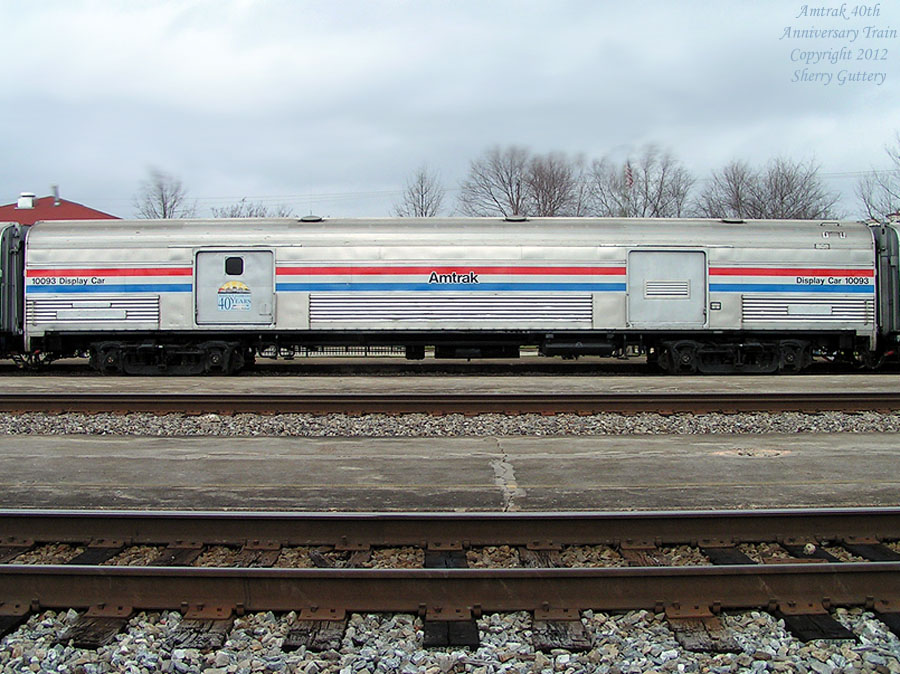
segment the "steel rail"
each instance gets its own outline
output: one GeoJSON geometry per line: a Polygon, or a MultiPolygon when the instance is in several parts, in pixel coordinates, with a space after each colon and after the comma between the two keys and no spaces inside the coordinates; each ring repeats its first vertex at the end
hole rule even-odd
{"type": "Polygon", "coordinates": [[[705,543],[734,544],[745,542],[838,541],[851,539],[900,540],[900,507],[881,508],[854,508],[582,513],[322,513],[132,511],[0,510],[0,545],[11,540],[22,541],[84,543],[100,540],[118,540],[128,544],[166,544],[177,540],[236,546],[263,541],[280,545],[331,545],[338,549],[357,549],[375,546],[459,547],[504,544],[549,549],[559,546],[599,544],[701,545],[705,543]]]}
{"type": "Polygon", "coordinates": [[[761,608],[786,610],[807,604],[864,606],[885,612],[896,611],[900,597],[900,563],[797,564],[712,567],[649,567],[593,569],[403,570],[235,569],[0,565],[0,610],[116,606],[137,610],[186,610],[198,607],[224,616],[245,611],[308,611],[412,612],[434,616],[448,611],[477,613],[494,611],[595,609],[608,611],[646,609],[655,610],[692,608],[709,610],[761,608]]]}
{"type": "Polygon", "coordinates": [[[377,394],[163,393],[100,393],[84,392],[62,393],[0,393],[0,412],[96,413],[113,412],[256,414],[298,413],[396,414],[417,413],[437,414],[522,413],[576,413],[580,414],[611,413],[632,414],[646,412],[670,413],[751,412],[891,411],[900,409],[900,392],[818,392],[764,393],[747,392],[612,393],[534,394],[512,393],[480,394],[436,393],[377,394]]]}

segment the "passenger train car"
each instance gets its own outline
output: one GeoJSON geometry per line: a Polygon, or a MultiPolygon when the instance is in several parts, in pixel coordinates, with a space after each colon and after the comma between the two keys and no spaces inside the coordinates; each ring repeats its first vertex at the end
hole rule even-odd
{"type": "Polygon", "coordinates": [[[232,373],[261,355],[289,354],[328,346],[387,345],[404,347],[407,358],[419,359],[432,347],[435,357],[517,357],[522,347],[535,347],[543,356],[644,355],[667,372],[798,372],[818,354],[874,365],[894,354],[900,334],[899,226],[840,221],[726,221],[671,219],[325,219],[309,216],[298,219],[79,221],[0,226],[0,355],[30,363],[87,353],[94,368],[105,373],[232,373]]]}

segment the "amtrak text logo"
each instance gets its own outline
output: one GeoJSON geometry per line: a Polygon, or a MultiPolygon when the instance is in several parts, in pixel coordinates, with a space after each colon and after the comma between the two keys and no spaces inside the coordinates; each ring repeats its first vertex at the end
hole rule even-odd
{"type": "Polygon", "coordinates": [[[433,271],[429,277],[428,284],[479,284],[478,274],[472,271],[462,274],[455,272],[447,274],[439,274],[433,271]]]}

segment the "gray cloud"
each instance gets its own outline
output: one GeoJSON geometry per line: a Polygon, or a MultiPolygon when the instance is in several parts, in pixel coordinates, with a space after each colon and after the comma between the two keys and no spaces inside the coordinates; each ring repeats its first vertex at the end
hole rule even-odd
{"type": "MultiPolygon", "coordinates": [[[[885,71],[885,85],[792,83],[795,70],[808,66],[791,60],[794,48],[831,48],[831,42],[779,39],[786,26],[808,27],[816,21],[795,18],[801,5],[769,0],[748,3],[738,0],[618,3],[589,0],[517,2],[382,1],[308,2],[191,1],[118,4],[60,1],[0,4],[0,23],[15,27],[0,46],[0,122],[5,160],[0,164],[0,201],[12,201],[21,189],[42,193],[58,182],[65,197],[125,216],[131,214],[131,198],[150,164],[180,176],[203,210],[248,196],[330,215],[385,215],[408,174],[425,160],[441,173],[450,188],[464,175],[468,161],[493,144],[521,144],[538,151],[558,150],[598,157],[610,152],[622,157],[651,141],[670,148],[699,175],[736,157],[759,163],[777,155],[819,160],[826,175],[857,171],[885,163],[882,147],[894,137],[900,106],[896,57],[882,64],[854,63],[851,68],[885,71]]],[[[900,26],[900,10],[882,2],[878,26],[900,26]]],[[[890,39],[865,45],[899,50],[900,41],[890,39]]],[[[834,178],[852,203],[852,180],[834,178]]]]}

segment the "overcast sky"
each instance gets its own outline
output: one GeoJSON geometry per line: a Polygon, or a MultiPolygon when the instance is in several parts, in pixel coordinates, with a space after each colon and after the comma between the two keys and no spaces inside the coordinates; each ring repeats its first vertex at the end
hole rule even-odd
{"type": "Polygon", "coordinates": [[[852,189],[858,172],[891,166],[884,149],[900,129],[900,2],[880,2],[877,16],[841,16],[810,16],[811,9],[842,7],[783,0],[635,0],[459,0],[433,1],[271,0],[147,1],[1,0],[0,26],[0,203],[11,203],[22,190],[46,196],[57,183],[63,197],[125,217],[134,215],[133,197],[151,166],[182,178],[201,215],[244,198],[327,216],[386,216],[410,173],[425,162],[441,174],[451,207],[470,161],[491,146],[522,145],[536,152],[560,151],[623,160],[651,142],[672,150],[698,178],[736,158],[759,165],[776,156],[818,161],[828,188],[843,191],[845,215],[859,215],[852,189]],[[834,31],[822,37],[795,36],[794,30],[834,31]],[[822,51],[841,60],[806,63],[822,51]],[[846,81],[846,74],[869,73],[870,81],[846,81]]]}

